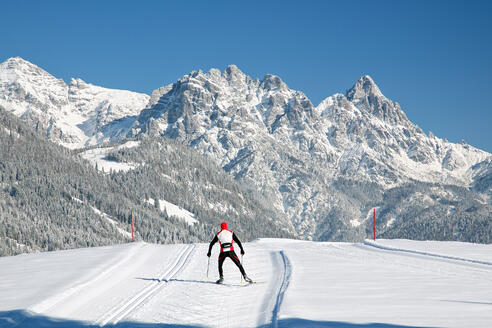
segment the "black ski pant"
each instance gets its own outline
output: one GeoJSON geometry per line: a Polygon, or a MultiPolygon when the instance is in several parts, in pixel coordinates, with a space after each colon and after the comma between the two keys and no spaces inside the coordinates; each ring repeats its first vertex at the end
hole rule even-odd
{"type": "Polygon", "coordinates": [[[218,268],[220,277],[223,277],[223,268],[222,268],[224,260],[228,257],[236,264],[240,271],[243,276],[246,276],[245,271],[239,259],[234,251],[224,251],[226,252],[221,252],[218,259],[218,268]]]}

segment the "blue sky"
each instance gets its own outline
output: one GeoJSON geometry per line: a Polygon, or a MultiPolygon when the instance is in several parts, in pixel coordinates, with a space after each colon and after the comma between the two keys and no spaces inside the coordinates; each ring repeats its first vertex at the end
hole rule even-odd
{"type": "Polygon", "coordinates": [[[249,76],[260,78],[269,73],[279,75],[291,88],[303,91],[316,105],[326,97],[338,92],[345,93],[361,75],[370,74],[387,97],[400,103],[408,118],[423,129],[454,142],[464,141],[492,153],[492,1],[256,1],[10,1],[1,3],[0,36],[0,61],[19,55],[67,81],[71,77],[79,77],[91,83],[105,87],[127,89],[150,94],[154,89],[172,82],[193,70],[224,69],[230,64],[235,64],[249,76]]]}

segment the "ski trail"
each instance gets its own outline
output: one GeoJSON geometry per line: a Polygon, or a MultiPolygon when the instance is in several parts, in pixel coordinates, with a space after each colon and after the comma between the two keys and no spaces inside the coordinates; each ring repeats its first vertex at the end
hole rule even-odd
{"type": "Polygon", "coordinates": [[[124,302],[123,304],[119,304],[98,319],[95,323],[100,326],[104,326],[110,323],[114,325],[120,321],[142,304],[147,301],[165,285],[161,282],[168,282],[176,276],[184,268],[196,246],[193,243],[183,248],[182,252],[176,258],[172,265],[163,273],[157,281],[153,281],[146,287],[129,300],[124,302]]]}
{"type": "Polygon", "coordinates": [[[437,258],[449,260],[465,262],[490,266],[492,266],[492,262],[483,261],[451,256],[438,254],[427,252],[420,251],[407,249],[392,247],[381,245],[374,242],[368,241],[367,240],[362,243],[367,246],[376,248],[388,251],[397,252],[401,252],[437,258]]]}
{"type": "Polygon", "coordinates": [[[292,267],[290,262],[288,258],[285,254],[283,250],[280,250],[277,256],[280,257],[280,261],[278,261],[282,263],[282,276],[280,280],[280,284],[278,286],[278,290],[276,294],[275,300],[275,304],[273,308],[272,312],[271,327],[278,328],[278,317],[279,313],[284,297],[286,291],[289,285],[291,278],[292,271],[292,267]]]}
{"type": "MultiPolygon", "coordinates": [[[[163,323],[182,327],[250,327],[271,326],[272,314],[283,274],[283,264],[278,249],[272,250],[244,243],[248,253],[244,269],[252,279],[265,280],[265,284],[240,284],[241,273],[232,261],[227,260],[223,267],[226,285],[217,285],[214,280],[218,277],[217,260],[210,264],[210,270],[209,281],[205,277],[208,262],[206,255],[208,248],[208,244],[198,244],[185,268],[163,288],[144,304],[124,318],[124,322],[144,322],[158,325],[163,323]]],[[[219,250],[215,249],[212,258],[219,254],[219,250]]]]}
{"type": "Polygon", "coordinates": [[[133,247],[120,259],[114,263],[110,265],[100,272],[96,271],[86,277],[82,280],[76,283],[71,287],[58,294],[57,294],[35,305],[30,308],[31,311],[37,313],[44,313],[55,307],[58,304],[66,300],[73,295],[86,288],[90,285],[96,281],[101,280],[110,275],[113,271],[122,266],[133,258],[138,251],[146,244],[143,243],[138,243],[133,247]]]}

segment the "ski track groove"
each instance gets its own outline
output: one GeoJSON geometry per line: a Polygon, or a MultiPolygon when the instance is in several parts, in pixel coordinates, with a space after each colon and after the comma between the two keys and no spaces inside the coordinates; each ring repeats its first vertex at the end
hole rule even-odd
{"type": "Polygon", "coordinates": [[[492,266],[492,262],[489,262],[480,260],[476,260],[464,258],[438,254],[433,253],[407,249],[391,247],[377,244],[373,242],[368,241],[364,241],[363,244],[364,245],[388,251],[396,252],[400,252],[413,254],[420,255],[428,257],[434,257],[440,259],[450,260],[470,263],[483,265],[492,266]]]}
{"type": "Polygon", "coordinates": [[[187,263],[196,246],[195,244],[191,244],[183,248],[183,250],[173,263],[160,277],[158,281],[153,281],[146,287],[129,300],[120,305],[113,307],[113,309],[101,316],[95,323],[97,325],[102,327],[111,322],[112,326],[116,324],[124,318],[131,312],[148,300],[164,286],[163,282],[167,283],[173,279],[178,273],[180,273],[187,263]]]}
{"type": "Polygon", "coordinates": [[[96,275],[91,277],[85,281],[80,282],[64,291],[37,304],[31,307],[31,311],[38,313],[43,313],[48,311],[61,302],[65,300],[81,290],[82,290],[94,282],[106,276],[116,269],[124,264],[130,260],[134,255],[138,251],[145,245],[140,243],[134,247],[121,259],[103,270],[103,271],[96,275]]]}
{"type": "Polygon", "coordinates": [[[281,281],[278,292],[276,296],[275,306],[274,307],[272,313],[271,327],[276,328],[278,327],[278,317],[285,293],[290,283],[292,271],[292,267],[290,262],[288,258],[282,249],[279,253],[282,260],[283,266],[283,272],[281,281]]]}
{"type": "MultiPolygon", "coordinates": [[[[99,274],[94,277],[91,277],[87,280],[80,282],[66,290],[47,299],[41,302],[36,304],[29,309],[28,308],[28,312],[36,314],[42,314],[47,311],[48,311],[58,304],[95,281],[107,275],[117,268],[125,263],[131,259],[135,252],[137,252],[140,248],[144,247],[144,243],[138,243],[136,247],[132,248],[130,252],[125,256],[123,258],[106,268],[99,274]]],[[[20,325],[28,318],[26,317],[20,321],[13,324],[12,328],[18,327],[20,325]]]]}

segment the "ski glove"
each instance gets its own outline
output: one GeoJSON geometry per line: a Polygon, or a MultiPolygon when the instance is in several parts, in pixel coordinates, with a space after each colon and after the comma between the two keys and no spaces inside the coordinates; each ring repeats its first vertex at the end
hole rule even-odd
{"type": "Polygon", "coordinates": [[[241,255],[244,255],[245,253],[243,249],[241,249],[241,255]]]}
{"type": "Polygon", "coordinates": [[[209,258],[211,256],[211,252],[208,252],[207,255],[209,258]]]}

